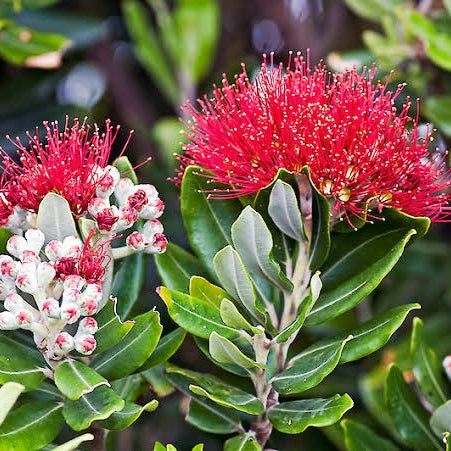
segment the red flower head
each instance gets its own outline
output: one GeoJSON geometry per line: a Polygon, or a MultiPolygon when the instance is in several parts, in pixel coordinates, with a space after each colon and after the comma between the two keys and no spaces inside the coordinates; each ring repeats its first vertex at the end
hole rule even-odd
{"type": "Polygon", "coordinates": [[[366,71],[348,70],[342,74],[330,74],[321,62],[313,71],[299,54],[294,60],[294,69],[290,61],[286,70],[281,66],[267,68],[265,57],[255,81],[250,81],[244,67],[241,75],[235,77],[235,84],[229,84],[224,76],[222,88],[214,87],[214,98],[199,100],[201,112],[188,102],[183,111],[194,118],[187,123],[189,143],[184,146],[186,154],[180,157],[179,181],[187,165],[196,164],[208,171],[212,180],[229,185],[230,189],[212,195],[237,196],[252,194],[271,183],[280,168],[297,173],[303,166],[308,166],[314,185],[334,203],[335,212],[349,218],[363,214],[370,199],[374,200],[380,211],[385,204],[415,216],[427,216],[436,221],[444,220],[449,217],[448,196],[443,191],[451,186],[450,172],[445,170],[444,157],[437,153],[430,155],[427,148],[432,135],[420,137],[416,120],[408,116],[410,102],[406,103],[398,113],[393,103],[403,86],[393,93],[375,79],[376,68],[366,71]]]}
{"type": "Polygon", "coordinates": [[[45,144],[41,144],[37,129],[34,137],[29,134],[30,142],[29,150],[24,147],[18,138],[15,142],[8,138],[18,149],[19,163],[15,162],[6,152],[2,150],[4,171],[1,182],[1,190],[5,198],[0,201],[0,222],[11,210],[11,205],[17,205],[26,211],[37,212],[40,203],[46,194],[53,192],[59,194],[67,200],[73,213],[79,215],[86,212],[89,201],[96,196],[96,191],[103,178],[107,176],[101,171],[108,163],[112,145],[116,137],[119,127],[113,129],[107,119],[105,132],[101,134],[96,125],[90,137],[90,127],[86,125],[86,120],[81,123],[75,118],[73,126],[69,129],[67,117],[64,129],[61,133],[57,121],[51,124],[44,122],[46,129],[45,144]]]}

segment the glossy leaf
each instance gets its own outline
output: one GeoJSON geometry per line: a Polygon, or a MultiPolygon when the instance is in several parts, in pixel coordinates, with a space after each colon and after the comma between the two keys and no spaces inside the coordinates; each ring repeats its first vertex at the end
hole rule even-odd
{"type": "Polygon", "coordinates": [[[148,392],[148,384],[144,377],[139,372],[138,374],[134,374],[123,377],[123,378],[112,381],[111,387],[115,392],[119,396],[126,401],[135,402],[138,398],[147,396],[148,392]]]}
{"type": "Polygon", "coordinates": [[[122,318],[126,318],[130,312],[137,300],[144,281],[147,262],[147,255],[140,253],[135,253],[121,260],[119,270],[114,274],[111,292],[112,296],[120,300],[117,305],[117,313],[122,318]]]}
{"type": "Polygon", "coordinates": [[[187,292],[189,287],[191,277],[195,275],[203,275],[205,271],[204,267],[197,258],[180,247],[173,243],[169,243],[165,253],[157,255],[154,255],[154,259],[158,273],[162,281],[163,285],[172,290],[183,292],[187,292]]]}
{"type": "Polygon", "coordinates": [[[351,420],[344,420],[340,423],[344,430],[346,447],[347,451],[359,451],[363,450],[368,451],[397,451],[398,449],[395,445],[379,436],[366,426],[355,421],[351,420]]]}
{"type": "Polygon", "coordinates": [[[177,324],[190,333],[201,338],[208,338],[214,330],[226,337],[231,338],[235,338],[239,335],[238,331],[224,324],[220,315],[219,308],[212,306],[209,302],[175,291],[171,291],[164,287],[160,287],[159,294],[166,304],[170,316],[177,324]]]}
{"type": "Polygon", "coordinates": [[[300,393],[320,383],[326,376],[332,372],[338,363],[343,349],[348,339],[345,339],[320,347],[313,345],[294,358],[289,363],[289,367],[277,375],[273,379],[273,386],[275,390],[282,394],[293,394],[300,393]]]}
{"type": "Polygon", "coordinates": [[[249,434],[243,434],[236,436],[229,439],[224,443],[224,451],[261,451],[262,449],[260,445],[255,441],[255,437],[249,434]]]}
{"type": "Polygon", "coordinates": [[[83,430],[89,427],[93,421],[102,420],[108,418],[115,412],[121,411],[124,407],[125,401],[118,396],[113,390],[104,386],[100,386],[93,391],[82,396],[76,401],[69,400],[65,402],[63,410],[64,417],[68,425],[73,429],[77,431],[83,430]]]}
{"type": "Polygon", "coordinates": [[[98,325],[98,330],[95,336],[97,342],[96,353],[100,353],[110,348],[120,342],[130,331],[134,325],[134,321],[128,321],[122,322],[116,311],[117,299],[113,299],[108,302],[96,316],[96,318],[98,325]]]}
{"type": "Polygon", "coordinates": [[[451,431],[451,400],[449,400],[434,411],[430,419],[430,425],[432,429],[438,437],[442,437],[444,433],[451,431]]]}
{"type": "Polygon", "coordinates": [[[71,440],[65,443],[54,448],[53,449],[52,451],[70,451],[78,449],[79,445],[84,442],[89,441],[93,441],[94,437],[91,433],[86,433],[71,440]]]}
{"type": "Polygon", "coordinates": [[[373,224],[367,224],[359,230],[351,234],[345,233],[334,235],[329,256],[326,262],[321,269],[323,286],[321,294],[317,302],[310,312],[306,321],[308,325],[315,325],[337,316],[352,308],[364,299],[380,282],[392,268],[401,256],[405,246],[413,235],[421,236],[425,234],[429,226],[430,221],[426,218],[414,218],[392,209],[387,209],[385,213],[385,222],[379,221],[373,224]]]}
{"type": "Polygon", "coordinates": [[[159,342],[157,346],[153,352],[150,357],[138,371],[145,371],[155,366],[157,366],[167,361],[179,348],[183,342],[186,335],[186,331],[181,328],[178,328],[163,336],[159,342]]]}
{"type": "Polygon", "coordinates": [[[221,317],[225,324],[234,328],[238,329],[247,330],[257,334],[263,332],[259,328],[253,327],[241,314],[233,303],[227,299],[223,299],[220,306],[220,313],[221,317]]]}
{"type": "Polygon", "coordinates": [[[440,127],[440,132],[446,134],[447,136],[451,136],[451,118],[448,113],[451,108],[451,96],[442,95],[444,96],[431,96],[426,99],[425,104],[425,110],[429,118],[433,121],[434,125],[440,127]]]}
{"type": "Polygon", "coordinates": [[[75,360],[67,360],[57,366],[54,373],[55,383],[59,390],[68,398],[75,401],[83,395],[91,392],[100,385],[105,385],[110,386],[107,380],[91,368],[75,360]]]}
{"type": "Polygon", "coordinates": [[[96,357],[91,364],[91,367],[105,377],[110,380],[118,379],[133,372],[141,366],[149,357],[157,345],[162,331],[162,327],[159,321],[159,313],[153,310],[134,318],[135,324],[131,331],[128,333],[124,339],[114,346],[96,357]]]}
{"type": "Polygon", "coordinates": [[[137,176],[133,167],[127,156],[123,155],[122,156],[116,159],[113,163],[113,164],[122,176],[128,178],[136,185],[139,183],[137,176]]]}
{"type": "Polygon", "coordinates": [[[226,407],[230,407],[237,410],[254,415],[260,414],[264,412],[264,407],[261,401],[254,395],[239,389],[232,385],[224,383],[221,379],[209,374],[195,372],[181,368],[171,366],[166,369],[169,374],[176,374],[185,378],[190,390],[197,395],[208,398],[213,401],[226,407]]]}
{"type": "Polygon", "coordinates": [[[228,293],[223,289],[211,283],[207,280],[202,277],[196,276],[192,276],[189,285],[189,292],[192,297],[205,301],[215,308],[219,308],[221,303],[223,299],[229,297],[228,293]]]}
{"type": "Polygon", "coordinates": [[[56,437],[63,425],[63,418],[61,414],[62,408],[62,404],[53,402],[35,402],[25,404],[11,411],[0,427],[0,449],[4,450],[25,451],[42,448],[48,444],[56,437]]]}
{"type": "Polygon", "coordinates": [[[418,318],[414,318],[410,347],[410,352],[413,364],[413,371],[416,380],[424,397],[435,409],[444,403],[449,399],[449,392],[442,375],[442,367],[434,351],[428,347],[424,341],[423,332],[423,322],[418,318]]]}
{"type": "Polygon", "coordinates": [[[340,358],[340,363],[344,363],[357,360],[376,351],[386,344],[394,332],[400,327],[411,310],[420,308],[420,304],[409,304],[397,307],[377,316],[358,327],[332,338],[331,340],[342,339],[351,334],[353,338],[347,342],[340,358]]]}
{"type": "Polygon", "coordinates": [[[256,322],[264,322],[264,316],[256,306],[257,300],[255,290],[250,278],[247,270],[239,254],[231,246],[227,246],[217,253],[213,261],[214,267],[221,284],[232,297],[240,301],[244,307],[256,322]]]}
{"type": "Polygon", "coordinates": [[[209,342],[209,351],[213,359],[219,362],[229,364],[234,364],[246,369],[250,369],[255,367],[262,368],[266,368],[265,366],[258,363],[243,353],[236,345],[226,338],[214,332],[210,335],[209,342]]]}
{"type": "Polygon", "coordinates": [[[153,400],[142,406],[141,406],[131,402],[125,402],[124,408],[117,412],[114,412],[110,417],[105,420],[99,421],[99,425],[104,428],[108,430],[124,430],[130,426],[140,417],[143,412],[153,412],[158,406],[158,400],[153,400]]]}
{"type": "Polygon", "coordinates": [[[319,427],[328,426],[337,422],[343,415],[347,411],[353,406],[353,400],[346,394],[342,396],[338,395],[324,399],[306,399],[281,403],[270,409],[268,415],[271,422],[278,431],[289,434],[297,434],[302,432],[310,426],[319,427]]]}
{"type": "Polygon", "coordinates": [[[0,389],[0,404],[1,408],[0,413],[0,427],[7,415],[14,405],[16,401],[25,388],[24,386],[15,382],[6,382],[0,389]]]}
{"type": "Polygon", "coordinates": [[[272,300],[265,295],[265,290],[259,288],[263,285],[268,285],[270,294],[271,284],[285,291],[291,292],[293,287],[291,283],[282,272],[279,264],[275,262],[272,256],[273,240],[270,232],[261,215],[254,210],[251,206],[247,206],[232,226],[231,233],[234,246],[241,258],[257,290],[267,306],[272,305],[272,300]]]}
{"type": "Polygon", "coordinates": [[[217,252],[232,242],[230,232],[232,225],[240,213],[242,208],[239,199],[217,200],[219,199],[209,200],[209,194],[217,190],[228,188],[211,182],[201,169],[196,167],[189,167],[185,170],[181,190],[181,211],[191,246],[198,256],[211,276],[215,279],[216,275],[213,269],[213,259],[217,252]]]}
{"type": "Polygon", "coordinates": [[[173,385],[165,373],[165,369],[163,365],[159,365],[141,373],[142,377],[148,382],[150,391],[155,394],[159,398],[167,396],[173,393],[175,389],[173,385]]]}
{"type": "Polygon", "coordinates": [[[385,391],[387,407],[392,420],[395,425],[397,430],[407,443],[419,450],[423,451],[440,450],[442,449],[440,442],[434,435],[429,426],[429,415],[422,406],[414,393],[404,380],[402,373],[399,368],[394,365],[390,369],[386,383],[385,391]]]}

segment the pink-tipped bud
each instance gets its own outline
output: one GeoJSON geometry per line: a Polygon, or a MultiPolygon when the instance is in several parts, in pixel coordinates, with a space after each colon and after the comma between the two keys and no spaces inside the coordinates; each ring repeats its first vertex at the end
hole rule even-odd
{"type": "Polygon", "coordinates": [[[103,169],[100,181],[97,188],[97,196],[105,198],[109,197],[113,192],[115,187],[120,179],[120,174],[118,170],[114,166],[108,165],[103,169]]]}
{"type": "Polygon", "coordinates": [[[31,263],[23,263],[20,267],[16,280],[16,286],[25,293],[34,294],[38,291],[37,277],[37,273],[35,264],[31,263]]]}
{"type": "Polygon", "coordinates": [[[74,303],[67,303],[61,306],[61,311],[60,315],[61,319],[69,324],[72,324],[76,322],[80,317],[80,309],[78,305],[74,303]]]}
{"type": "Polygon", "coordinates": [[[54,261],[61,257],[63,253],[63,245],[60,241],[56,240],[53,240],[49,242],[45,248],[45,253],[46,255],[50,261],[54,261]]]}
{"type": "Polygon", "coordinates": [[[101,197],[95,197],[89,202],[88,209],[89,213],[94,217],[100,213],[105,209],[109,208],[110,206],[109,202],[101,197]]]}
{"type": "Polygon", "coordinates": [[[20,328],[25,329],[30,329],[33,322],[33,316],[31,312],[28,310],[24,309],[18,311],[15,316],[18,324],[20,328]]]}
{"type": "Polygon", "coordinates": [[[85,335],[81,335],[76,337],[75,340],[75,348],[77,352],[84,355],[88,355],[92,354],[96,347],[96,341],[94,337],[94,336],[87,334],[85,335]]]}
{"type": "Polygon", "coordinates": [[[24,309],[25,305],[25,301],[24,300],[21,296],[16,293],[12,293],[7,295],[5,299],[4,304],[5,309],[15,314],[20,310],[24,309]]]}
{"type": "Polygon", "coordinates": [[[146,252],[154,254],[160,254],[164,253],[167,247],[167,241],[166,237],[162,234],[160,233],[156,233],[153,237],[151,247],[150,245],[147,249],[146,247],[146,252]]]}
{"type": "Polygon", "coordinates": [[[149,237],[157,233],[163,234],[164,230],[162,223],[157,219],[150,219],[145,222],[145,223],[143,227],[142,232],[146,237],[149,237]]]}
{"type": "Polygon", "coordinates": [[[98,328],[98,325],[96,320],[92,317],[86,317],[82,319],[81,319],[79,323],[77,334],[77,335],[88,334],[93,335],[97,332],[98,328]]]}
{"type": "Polygon", "coordinates": [[[120,218],[117,224],[116,225],[116,232],[122,231],[127,229],[128,228],[129,228],[135,223],[138,218],[138,213],[134,210],[131,208],[127,206],[120,208],[120,218]]]}
{"type": "Polygon", "coordinates": [[[144,219],[155,219],[160,217],[163,213],[164,209],[164,204],[163,202],[160,198],[156,197],[158,198],[150,199],[148,203],[143,209],[140,213],[139,216],[144,219]]]}
{"type": "Polygon", "coordinates": [[[14,330],[19,328],[19,324],[17,320],[15,315],[13,313],[6,311],[2,311],[4,312],[0,312],[0,330],[14,330]]]}
{"type": "Polygon", "coordinates": [[[59,318],[60,316],[60,308],[59,303],[56,299],[52,298],[48,298],[43,302],[42,307],[42,311],[47,317],[54,318],[59,318]]]}
{"type": "Polygon", "coordinates": [[[451,382],[451,355],[448,355],[443,361],[443,366],[447,375],[448,378],[451,382]]]}
{"type": "Polygon", "coordinates": [[[74,288],[80,291],[81,291],[85,284],[85,279],[78,275],[68,275],[64,281],[64,287],[65,289],[70,288],[74,288]]]}
{"type": "Polygon", "coordinates": [[[9,256],[5,255],[1,255],[0,258],[0,276],[4,279],[8,278],[9,279],[15,279],[17,275],[17,270],[18,264],[9,256]]]}
{"type": "Polygon", "coordinates": [[[56,275],[56,271],[52,265],[48,262],[40,262],[37,268],[37,278],[38,286],[44,288],[46,288],[53,280],[56,275]]]}
{"type": "Polygon", "coordinates": [[[13,235],[8,239],[6,248],[9,253],[17,258],[21,259],[23,251],[27,249],[27,242],[24,237],[17,235],[13,235]]]}
{"type": "Polygon", "coordinates": [[[56,356],[61,356],[65,355],[71,351],[74,347],[74,340],[72,336],[68,333],[66,332],[61,332],[56,338],[55,340],[53,352],[56,356]]]}
{"type": "Polygon", "coordinates": [[[126,244],[131,248],[138,251],[142,251],[150,244],[145,238],[143,234],[143,233],[135,231],[128,236],[126,240],[126,244]]]}
{"type": "Polygon", "coordinates": [[[62,304],[70,303],[74,303],[78,304],[82,296],[81,291],[76,288],[66,288],[68,289],[64,289],[62,297],[62,304]]]}
{"type": "Polygon", "coordinates": [[[24,263],[32,263],[35,265],[37,265],[40,261],[40,259],[37,253],[31,250],[25,249],[22,253],[21,261],[24,263]]]}
{"type": "Polygon", "coordinates": [[[33,251],[37,254],[40,252],[44,244],[45,238],[44,233],[38,229],[37,228],[33,228],[28,230],[25,234],[25,238],[27,242],[28,248],[29,249],[33,251]]]}
{"type": "Polygon", "coordinates": [[[114,192],[116,198],[120,206],[126,206],[128,197],[133,194],[135,186],[129,178],[125,177],[120,179],[115,187],[114,192]]]}
{"type": "Polygon", "coordinates": [[[78,237],[74,236],[69,236],[63,239],[63,256],[66,257],[74,257],[74,258],[78,257],[81,252],[83,248],[83,244],[82,242],[78,237]]]}
{"type": "Polygon", "coordinates": [[[87,284],[87,285],[83,293],[84,296],[90,298],[94,299],[95,301],[99,303],[102,299],[103,294],[102,291],[101,286],[98,284],[87,284]]]}
{"type": "Polygon", "coordinates": [[[96,313],[98,306],[98,302],[94,299],[89,297],[83,296],[81,300],[80,305],[81,315],[84,316],[88,316],[92,315],[96,313]]]}

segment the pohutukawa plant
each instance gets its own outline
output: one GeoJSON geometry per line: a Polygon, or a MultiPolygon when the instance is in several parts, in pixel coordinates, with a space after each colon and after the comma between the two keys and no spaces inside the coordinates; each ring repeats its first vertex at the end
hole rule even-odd
{"type": "Polygon", "coordinates": [[[398,110],[394,103],[403,86],[393,93],[376,79],[376,69],[330,74],[322,63],[313,70],[299,54],[287,67],[264,64],[252,82],[244,70],[230,85],[224,77],[223,88],[214,88],[214,98],[199,100],[200,111],[188,102],[183,111],[193,119],[186,120],[188,143],[184,147],[178,181],[181,185],[181,208],[194,256],[171,244],[166,254],[155,257],[164,286],[158,289],[174,322],[193,335],[199,347],[218,367],[244,378],[233,385],[218,377],[168,365],[167,376],[191,401],[188,422],[209,432],[239,434],[225,442],[225,450],[278,447],[272,440],[272,429],[296,435],[311,426],[321,427],[336,423],[353,404],[349,395],[332,393],[323,379],[344,363],[355,361],[381,348],[401,325],[410,310],[419,308],[418,304],[396,307],[353,328],[339,331],[330,321],[354,308],[370,294],[398,261],[407,243],[427,233],[430,221],[448,221],[451,177],[441,154],[427,151],[432,136],[420,137],[417,121],[409,116],[409,102],[398,110]],[[326,398],[315,396],[317,392],[330,394],[326,398]],[[254,388],[250,392],[247,377],[254,388]]]}
{"type": "MultiPolygon", "coordinates": [[[[159,217],[165,207],[153,185],[139,184],[133,168],[123,153],[110,165],[109,158],[119,128],[113,129],[108,120],[104,132],[75,120],[70,129],[68,118],[62,132],[56,123],[44,123],[46,129],[45,144],[41,143],[36,132],[27,148],[17,139],[18,161],[3,150],[3,172],[0,184],[1,246],[6,249],[0,257],[0,334],[0,384],[7,383],[0,404],[23,391],[37,390],[33,399],[23,402],[6,417],[6,411],[0,415],[0,449],[40,449],[54,440],[65,422],[76,431],[92,429],[97,449],[103,448],[106,431],[128,428],[144,411],[152,411],[159,405],[155,399],[142,405],[135,404],[136,392],[131,393],[130,376],[138,384],[142,382],[146,371],[160,362],[150,357],[157,346],[162,330],[157,312],[153,310],[138,316],[131,321],[122,322],[115,309],[126,316],[136,301],[144,279],[145,263],[142,253],[164,253],[167,243],[159,217]],[[125,237],[125,245],[117,247],[116,240],[125,237]],[[116,259],[123,259],[115,269],[113,265],[116,259]]],[[[184,335],[179,333],[172,346],[158,353],[162,362],[178,348],[184,335]]],[[[92,434],[78,437],[70,449],[82,441],[94,439],[92,434]]]]}

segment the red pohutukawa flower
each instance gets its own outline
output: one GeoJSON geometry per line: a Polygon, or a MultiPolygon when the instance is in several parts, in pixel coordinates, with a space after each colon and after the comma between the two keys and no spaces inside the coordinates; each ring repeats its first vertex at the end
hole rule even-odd
{"type": "Polygon", "coordinates": [[[70,129],[67,118],[64,129],[60,132],[58,123],[44,123],[46,129],[45,144],[41,144],[37,129],[34,137],[28,134],[30,141],[29,150],[18,140],[14,141],[10,140],[18,149],[19,163],[2,150],[4,172],[1,181],[1,191],[4,197],[0,199],[0,220],[10,214],[13,206],[18,206],[27,211],[37,212],[40,203],[46,194],[53,192],[59,194],[67,200],[73,213],[79,215],[87,211],[88,204],[96,195],[96,191],[105,174],[102,170],[108,163],[112,146],[118,131],[118,126],[114,130],[107,119],[104,133],[100,133],[98,127],[94,126],[94,131],[90,134],[90,127],[86,125],[86,120],[81,123],[76,119],[70,129]]]}
{"type": "Polygon", "coordinates": [[[243,73],[235,77],[235,84],[229,84],[224,76],[222,88],[214,87],[214,98],[199,100],[201,111],[189,103],[182,110],[194,119],[187,122],[189,143],[184,146],[185,155],[180,157],[179,181],[187,165],[196,164],[208,171],[212,180],[229,185],[229,189],[212,194],[216,196],[240,196],[254,193],[271,183],[280,168],[297,173],[304,165],[309,168],[312,180],[316,187],[333,202],[336,213],[346,217],[352,223],[352,216],[362,216],[370,199],[378,206],[379,211],[385,206],[393,207],[414,216],[427,216],[436,221],[445,220],[450,216],[449,195],[444,192],[451,184],[450,172],[445,169],[444,157],[437,152],[432,155],[427,151],[432,132],[425,137],[420,137],[416,119],[408,117],[409,101],[398,112],[393,103],[403,87],[392,93],[375,78],[376,68],[366,71],[348,70],[342,74],[328,72],[321,62],[313,71],[299,54],[285,69],[281,66],[267,68],[265,57],[260,71],[254,81],[250,81],[243,64],[243,73]]]}

